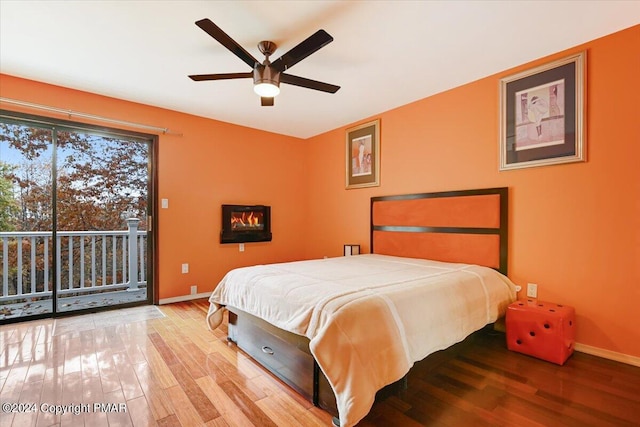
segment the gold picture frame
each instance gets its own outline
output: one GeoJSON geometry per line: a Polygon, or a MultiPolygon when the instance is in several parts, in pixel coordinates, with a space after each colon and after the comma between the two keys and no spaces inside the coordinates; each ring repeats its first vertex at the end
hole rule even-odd
{"type": "Polygon", "coordinates": [[[586,50],[576,54],[500,79],[500,171],[506,170],[565,163],[586,161],[586,133],[585,129],[586,93],[586,50]]]}
{"type": "Polygon", "coordinates": [[[380,121],[381,120],[378,119],[350,128],[346,130],[346,189],[380,186],[380,135],[379,131],[380,121]]]}

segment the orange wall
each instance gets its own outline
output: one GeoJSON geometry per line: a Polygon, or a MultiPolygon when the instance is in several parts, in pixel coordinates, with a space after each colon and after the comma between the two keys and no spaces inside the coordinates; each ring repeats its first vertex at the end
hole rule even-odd
{"type": "Polygon", "coordinates": [[[306,257],[337,256],[345,243],[360,243],[367,252],[369,240],[369,197],[391,194],[506,186],[510,188],[509,276],[518,284],[538,283],[538,298],[575,306],[577,316],[577,343],[640,357],[639,301],[640,293],[640,117],[638,106],[640,90],[640,25],[631,28],[530,64],[459,87],[379,115],[381,122],[381,185],[373,188],[345,190],[344,181],[345,129],[338,129],[310,139],[308,153],[314,160],[309,169],[309,191],[313,196],[310,206],[311,222],[318,226],[308,239],[315,244],[306,246],[306,257]],[[507,75],[585,49],[587,53],[587,138],[588,162],[499,172],[498,140],[499,79],[507,75]]]}
{"type": "MultiPolygon", "coordinates": [[[[169,209],[159,209],[158,267],[159,299],[189,295],[191,285],[198,285],[198,293],[210,292],[227,271],[238,266],[301,259],[305,241],[299,238],[299,230],[303,229],[304,216],[295,214],[300,204],[304,210],[307,206],[299,200],[299,195],[307,193],[304,178],[305,155],[304,142],[295,138],[260,131],[181,113],[17,78],[0,74],[0,96],[50,106],[122,120],[162,127],[181,132],[183,136],[159,135],[158,197],[169,199],[169,209]],[[220,245],[219,238],[221,219],[221,207],[223,203],[269,204],[272,208],[273,242],[246,244],[245,252],[240,253],[237,245],[220,245]],[[189,274],[181,274],[181,263],[189,263],[189,274]]],[[[46,115],[42,111],[24,110],[30,114],[46,115]]],[[[17,109],[3,103],[1,107],[5,109],[17,109]]],[[[68,119],[59,115],[49,114],[54,118],[68,119]]]]}

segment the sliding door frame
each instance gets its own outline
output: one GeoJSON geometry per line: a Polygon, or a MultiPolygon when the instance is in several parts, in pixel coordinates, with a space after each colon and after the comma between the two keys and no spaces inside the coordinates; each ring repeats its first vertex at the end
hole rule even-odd
{"type": "MultiPolygon", "coordinates": [[[[33,115],[9,110],[0,109],[0,118],[4,122],[22,125],[31,125],[45,129],[50,129],[52,133],[53,154],[52,181],[52,199],[56,201],[57,187],[57,131],[83,131],[108,137],[132,138],[148,145],[147,171],[147,243],[146,247],[148,259],[146,264],[147,296],[145,300],[106,306],[99,306],[71,311],[58,311],[57,306],[57,254],[57,246],[52,243],[52,263],[51,268],[53,272],[52,283],[52,311],[47,313],[4,319],[0,323],[13,323],[51,317],[55,318],[144,305],[159,305],[159,288],[157,279],[158,263],[158,247],[157,243],[158,233],[157,205],[158,195],[158,171],[157,173],[159,139],[158,135],[67,120],[58,119],[46,116],[33,115]]],[[[57,203],[52,203],[52,242],[55,242],[57,227],[57,203]]]]}

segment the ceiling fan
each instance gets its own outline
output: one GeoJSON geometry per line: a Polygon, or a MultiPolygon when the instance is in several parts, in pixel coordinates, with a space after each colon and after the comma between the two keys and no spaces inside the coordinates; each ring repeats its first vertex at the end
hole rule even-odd
{"type": "Polygon", "coordinates": [[[294,47],[275,61],[270,62],[269,58],[277,48],[276,44],[270,41],[261,41],[258,45],[259,51],[266,56],[262,64],[210,20],[205,18],[194,23],[211,36],[253,69],[253,72],[237,73],[209,74],[193,75],[188,76],[195,81],[220,80],[230,79],[253,78],[254,82],[254,91],[261,96],[261,106],[274,106],[274,97],[280,93],[279,84],[284,83],[334,94],[341,87],[285,73],[291,67],[333,41],[332,37],[325,31],[321,29],[294,47]]]}

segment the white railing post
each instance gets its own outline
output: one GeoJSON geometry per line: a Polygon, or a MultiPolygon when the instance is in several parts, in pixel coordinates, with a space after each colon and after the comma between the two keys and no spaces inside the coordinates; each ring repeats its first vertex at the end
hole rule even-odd
{"type": "Polygon", "coordinates": [[[135,291],[139,290],[138,285],[138,269],[137,230],[140,219],[135,218],[127,218],[128,230],[128,268],[128,274],[129,278],[127,291],[135,291]]]}

